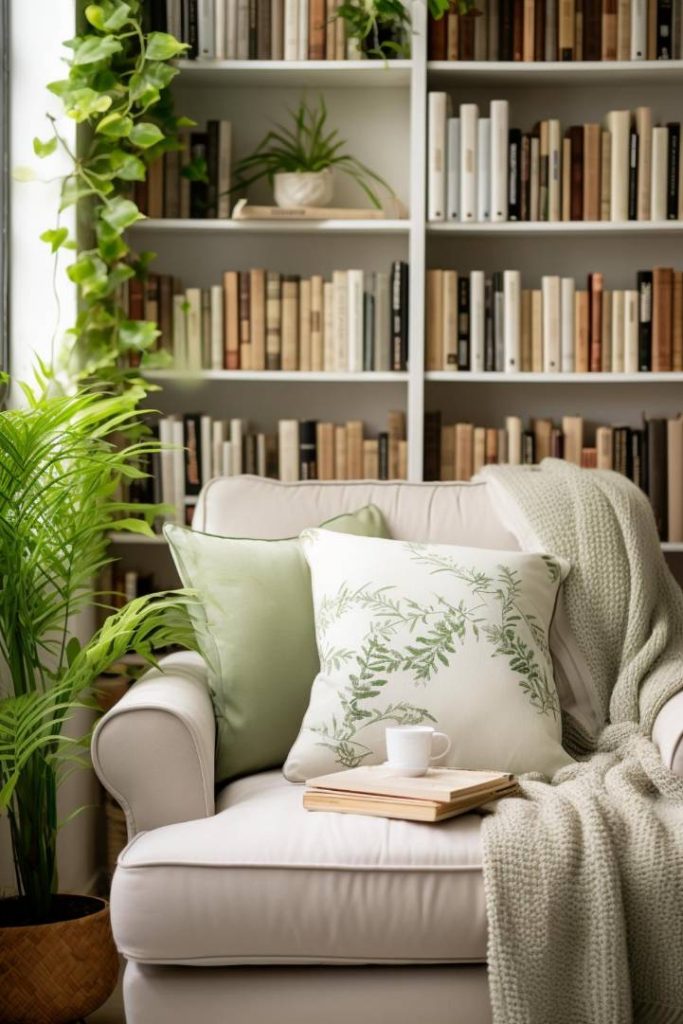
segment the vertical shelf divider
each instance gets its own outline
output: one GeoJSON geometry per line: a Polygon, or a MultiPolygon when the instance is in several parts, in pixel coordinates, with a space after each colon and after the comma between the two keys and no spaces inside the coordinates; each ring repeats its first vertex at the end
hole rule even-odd
{"type": "Polygon", "coordinates": [[[409,372],[407,402],[408,480],[419,483],[423,478],[424,382],[424,353],[426,232],[425,227],[426,203],[426,158],[427,150],[426,127],[427,99],[427,5],[421,0],[414,0],[412,7],[412,31],[411,48],[412,58],[410,94],[410,200],[409,275],[409,372]]]}

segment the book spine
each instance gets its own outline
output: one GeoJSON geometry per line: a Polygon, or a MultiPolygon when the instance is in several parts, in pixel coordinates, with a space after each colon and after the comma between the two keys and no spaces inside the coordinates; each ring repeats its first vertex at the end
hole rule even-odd
{"type": "Polygon", "coordinates": [[[441,304],[442,308],[441,328],[440,337],[437,342],[436,361],[440,359],[439,368],[450,370],[458,370],[458,275],[456,271],[444,270],[441,284],[442,292],[441,304]],[[440,341],[440,352],[438,347],[440,341]]]}
{"type": "Polygon", "coordinates": [[[313,420],[306,420],[298,423],[299,435],[299,479],[303,481],[317,479],[316,436],[317,423],[313,420]]]}
{"type": "Polygon", "coordinates": [[[515,372],[519,371],[520,356],[521,276],[519,271],[511,270],[506,270],[503,274],[504,333],[504,368],[506,372],[515,372]]]}
{"type": "Polygon", "coordinates": [[[266,366],[265,308],[266,302],[265,293],[266,271],[261,269],[252,269],[250,273],[250,282],[249,286],[250,298],[250,343],[251,369],[257,371],[265,370],[266,366]]]}
{"type": "Polygon", "coordinates": [[[584,150],[585,132],[583,126],[572,126],[569,130],[569,135],[571,146],[571,169],[570,176],[571,184],[570,217],[572,221],[585,219],[584,211],[588,208],[586,194],[587,184],[585,170],[585,155],[584,150]]]}
{"type": "Polygon", "coordinates": [[[672,370],[672,317],[673,295],[673,269],[663,267],[655,267],[652,273],[652,371],[657,372],[666,372],[672,370]]]}
{"type": "Polygon", "coordinates": [[[667,220],[678,220],[680,160],[680,123],[670,122],[668,126],[667,181],[667,220]]]}
{"type": "Polygon", "coordinates": [[[325,49],[325,40],[326,29],[325,22],[325,0],[309,0],[309,22],[308,45],[308,59],[313,60],[324,60],[326,56],[325,49]]]}
{"type": "Polygon", "coordinates": [[[558,372],[560,368],[560,278],[556,276],[542,276],[543,328],[544,372],[558,372]]]}
{"type": "Polygon", "coordinates": [[[509,133],[508,154],[508,217],[510,221],[519,221],[521,217],[521,168],[520,164],[521,152],[521,130],[512,128],[509,133]]]}
{"type": "Polygon", "coordinates": [[[600,181],[600,220],[608,222],[611,220],[611,138],[609,131],[601,131],[600,181]]]}
{"type": "Polygon", "coordinates": [[[451,221],[458,221],[460,216],[460,118],[449,118],[447,130],[447,187],[446,218],[451,221]]]}
{"type": "Polygon", "coordinates": [[[430,92],[428,98],[428,207],[427,214],[429,221],[445,221],[446,183],[446,133],[448,100],[445,92],[430,92]]]}
{"type": "Polygon", "coordinates": [[[667,463],[666,446],[667,423],[666,419],[654,418],[646,421],[647,462],[648,466],[647,483],[647,492],[651,503],[656,525],[660,538],[665,539],[666,535],[666,524],[668,508],[666,467],[667,463]]]}
{"type": "Polygon", "coordinates": [[[639,295],[636,289],[625,291],[624,304],[625,308],[624,315],[624,371],[628,373],[634,373],[639,371],[639,316],[638,311],[639,295]]]}
{"type": "Polygon", "coordinates": [[[625,314],[625,294],[623,290],[614,290],[612,294],[612,332],[611,363],[610,370],[615,373],[624,371],[625,314]]]}
{"type": "Polygon", "coordinates": [[[197,40],[198,52],[197,56],[202,59],[214,59],[216,55],[215,48],[214,25],[214,0],[198,0],[197,5],[197,40]]]}
{"type": "Polygon", "coordinates": [[[611,185],[610,189],[611,205],[611,222],[621,222],[628,219],[628,177],[629,155],[630,111],[610,111],[607,116],[607,124],[611,137],[611,185]]]}
{"type": "Polygon", "coordinates": [[[616,60],[617,54],[617,4],[616,0],[602,0],[602,34],[601,57],[603,61],[612,61],[616,60]]]}
{"type": "Polygon", "coordinates": [[[281,369],[281,278],[279,273],[268,271],[266,281],[266,370],[273,371],[281,369]]]}
{"type": "Polygon", "coordinates": [[[484,364],[485,332],[484,302],[485,280],[483,271],[471,271],[470,276],[469,288],[470,310],[470,359],[468,368],[475,372],[484,372],[484,364]]]}
{"type": "Polygon", "coordinates": [[[652,132],[652,165],[651,188],[651,220],[658,221],[667,219],[667,186],[668,152],[669,135],[668,130],[665,126],[654,126],[652,132]]]}
{"type": "Polygon", "coordinates": [[[311,279],[301,279],[299,287],[299,347],[298,370],[308,372],[312,369],[311,334],[311,279]]]}
{"type": "Polygon", "coordinates": [[[459,275],[458,284],[458,370],[470,370],[470,316],[469,293],[469,278],[465,275],[459,275]]]}
{"type": "Polygon", "coordinates": [[[575,7],[574,0],[559,0],[558,48],[560,61],[571,61],[575,59],[575,7]]]}
{"type": "Polygon", "coordinates": [[[311,349],[311,370],[318,372],[324,370],[324,335],[323,331],[324,323],[324,283],[321,275],[313,275],[311,279],[310,341],[311,349]]]}
{"type": "Polygon", "coordinates": [[[652,112],[650,107],[641,107],[636,108],[635,117],[636,128],[638,135],[638,168],[637,197],[637,220],[649,220],[651,211],[652,144],[652,112]]]}
{"type": "Polygon", "coordinates": [[[374,331],[375,347],[375,362],[374,369],[378,371],[389,371],[391,367],[391,311],[389,274],[379,271],[375,276],[375,327],[374,331]]]}
{"type": "Polygon", "coordinates": [[[589,275],[589,289],[590,341],[590,363],[589,368],[590,372],[599,372],[602,368],[602,338],[603,316],[603,297],[604,281],[602,273],[594,273],[589,275]]]}
{"type": "Polygon", "coordinates": [[[348,362],[345,368],[353,373],[362,371],[363,367],[363,270],[348,270],[346,274],[347,286],[347,328],[348,362]]]}
{"type": "Polygon", "coordinates": [[[631,27],[630,60],[644,60],[647,56],[647,0],[631,0],[631,27]]]}
{"type": "Polygon", "coordinates": [[[492,222],[505,222],[508,218],[507,196],[508,174],[508,143],[509,121],[509,105],[507,100],[493,100],[490,105],[491,138],[490,142],[491,164],[491,202],[490,207],[492,222]]]}
{"type": "Polygon", "coordinates": [[[631,222],[637,220],[638,204],[638,172],[639,168],[638,155],[638,135],[635,126],[632,126],[629,135],[629,158],[628,181],[628,218],[631,222]]]}
{"type": "Polygon", "coordinates": [[[561,281],[560,292],[560,349],[561,371],[570,373],[574,371],[575,347],[575,283],[573,278],[563,277],[561,281]]]}
{"type": "Polygon", "coordinates": [[[224,335],[223,314],[223,290],[221,286],[211,286],[210,293],[210,369],[219,370],[223,368],[224,360],[224,352],[223,339],[224,335]]]}
{"type": "Polygon", "coordinates": [[[460,217],[462,222],[475,222],[477,217],[477,173],[478,109],[475,104],[462,104],[459,111],[460,121],[460,148],[461,152],[460,171],[460,217]]]}
{"type": "Polygon", "coordinates": [[[673,58],[672,48],[673,16],[673,7],[672,0],[657,0],[657,31],[656,58],[659,60],[669,60],[673,58]]]}
{"type": "MultiPolygon", "coordinates": [[[[271,0],[256,0],[256,40],[257,59],[262,60],[267,60],[271,59],[272,46],[271,39],[272,26],[271,21],[271,0]]],[[[225,1],[223,0],[215,0],[220,5],[225,1]]]]}
{"type": "MultiPolygon", "coordinates": [[[[477,174],[477,221],[482,222],[487,222],[491,220],[490,209],[491,190],[490,177],[490,153],[491,125],[490,118],[480,118],[478,123],[477,174]]],[[[678,172],[678,166],[676,166],[676,175],[678,172]]]]}
{"type": "Polygon", "coordinates": [[[653,276],[651,271],[640,271],[637,275],[638,305],[638,359],[640,371],[650,371],[652,367],[652,315],[653,299],[652,292],[653,276]]]}
{"type": "Polygon", "coordinates": [[[299,278],[293,274],[282,278],[281,293],[281,325],[282,355],[281,362],[283,371],[296,371],[298,366],[299,284],[299,278]]]}

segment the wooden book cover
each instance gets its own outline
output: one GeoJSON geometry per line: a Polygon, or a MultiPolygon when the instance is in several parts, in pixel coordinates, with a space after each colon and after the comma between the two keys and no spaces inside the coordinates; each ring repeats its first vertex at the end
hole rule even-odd
{"type": "Polygon", "coordinates": [[[577,465],[581,466],[581,456],[584,445],[583,440],[583,417],[576,415],[567,415],[562,418],[562,428],[564,447],[564,458],[568,461],[577,465]]]}
{"type": "Polygon", "coordinates": [[[467,481],[471,479],[473,468],[473,434],[474,428],[472,423],[457,423],[455,429],[455,480],[467,481]]]}
{"type": "Polygon", "coordinates": [[[494,791],[515,781],[512,774],[498,771],[470,770],[445,767],[429,768],[425,776],[409,777],[395,775],[388,765],[358,767],[309,779],[306,785],[318,789],[341,793],[350,793],[435,801],[441,803],[447,803],[466,797],[494,791]]]}
{"type": "Polygon", "coordinates": [[[339,480],[344,480],[348,478],[347,469],[347,430],[345,426],[341,425],[336,425],[334,429],[334,479],[339,480]]]}
{"type": "Polygon", "coordinates": [[[683,372],[683,272],[674,270],[673,279],[672,310],[672,371],[683,372]]]}
{"type": "Polygon", "coordinates": [[[667,503],[667,532],[666,537],[669,542],[683,543],[683,417],[680,415],[667,421],[667,478],[668,482],[667,503]]]}
{"type": "Polygon", "coordinates": [[[571,173],[570,220],[575,221],[584,219],[584,204],[583,200],[584,184],[584,127],[580,125],[571,126],[568,132],[571,148],[571,173]]]}
{"type": "Polygon", "coordinates": [[[266,367],[265,308],[266,303],[265,292],[266,272],[262,269],[251,269],[250,274],[249,294],[250,302],[250,315],[251,369],[255,371],[263,371],[266,367]]]}
{"type": "Polygon", "coordinates": [[[328,481],[335,479],[335,425],[330,422],[318,422],[316,428],[317,467],[319,480],[328,481]]]}
{"type": "Polygon", "coordinates": [[[282,371],[295,371],[298,367],[299,285],[299,277],[295,275],[288,275],[282,277],[281,324],[282,350],[282,371]]]}
{"type": "Polygon", "coordinates": [[[354,480],[359,480],[363,479],[363,422],[359,420],[347,421],[346,427],[347,435],[347,479],[354,480]]]}
{"type": "Polygon", "coordinates": [[[232,215],[233,220],[281,220],[288,221],[311,220],[382,220],[390,216],[395,219],[405,218],[405,209],[399,201],[387,203],[387,209],[338,207],[307,207],[285,208],[274,206],[251,205],[244,198],[235,203],[232,215]]]}
{"type": "Polygon", "coordinates": [[[653,271],[652,324],[652,371],[657,372],[665,372],[672,370],[672,340],[673,268],[661,267],[655,267],[653,271]]]}
{"type": "Polygon", "coordinates": [[[617,54],[617,0],[602,0],[602,32],[601,57],[603,61],[612,61],[616,60],[617,54]]]}
{"type": "Polygon", "coordinates": [[[455,426],[451,425],[445,425],[441,427],[440,448],[440,466],[439,479],[444,482],[449,482],[455,480],[455,426]]]}
{"type": "Polygon", "coordinates": [[[575,5],[574,0],[559,0],[558,48],[560,61],[571,61],[575,59],[575,5]]]}
{"type": "Polygon", "coordinates": [[[324,60],[326,55],[326,5],[325,0],[308,0],[309,25],[308,40],[308,60],[324,60]]]}
{"type": "Polygon", "coordinates": [[[279,273],[268,271],[266,279],[266,370],[273,371],[281,369],[281,277],[279,273]]]}
{"type": "Polygon", "coordinates": [[[227,370],[236,370],[240,368],[240,315],[238,273],[234,271],[226,271],[223,276],[224,298],[224,327],[225,365],[227,370]]]}
{"type": "Polygon", "coordinates": [[[602,133],[600,123],[588,123],[583,126],[583,194],[582,198],[583,214],[583,219],[592,222],[600,220],[600,191],[601,139],[602,133]]]}
{"type": "Polygon", "coordinates": [[[375,480],[379,479],[379,455],[378,440],[376,439],[367,439],[363,440],[363,479],[368,480],[375,480]]]}
{"type": "Polygon", "coordinates": [[[589,368],[591,372],[600,372],[602,365],[602,313],[604,280],[601,272],[589,274],[589,290],[590,344],[589,368]]]}
{"type": "Polygon", "coordinates": [[[427,303],[425,367],[427,371],[440,370],[445,368],[443,361],[443,311],[444,289],[444,270],[430,269],[426,273],[426,299],[427,303]]]}
{"type": "Polygon", "coordinates": [[[434,823],[454,817],[481,806],[486,803],[503,797],[517,795],[519,791],[515,782],[484,796],[474,796],[449,803],[440,803],[435,801],[402,799],[394,797],[368,796],[313,790],[305,791],[302,804],[308,811],[320,811],[348,813],[404,820],[428,822],[434,823]]]}

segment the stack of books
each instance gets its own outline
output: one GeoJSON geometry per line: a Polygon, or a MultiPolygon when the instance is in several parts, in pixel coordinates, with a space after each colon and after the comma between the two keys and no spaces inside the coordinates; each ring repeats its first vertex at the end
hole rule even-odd
{"type": "Polygon", "coordinates": [[[146,477],[129,485],[128,499],[140,503],[164,502],[175,509],[171,520],[182,524],[191,518],[192,506],[203,485],[213,478],[247,473],[287,481],[310,480],[407,479],[407,450],[405,414],[400,409],[388,412],[387,429],[370,438],[362,421],[354,419],[342,424],[312,420],[283,419],[278,422],[277,435],[253,430],[243,418],[220,420],[198,412],[162,417],[154,431],[165,448],[147,460],[145,467],[146,477]]]}
{"type": "Polygon", "coordinates": [[[365,273],[359,269],[335,270],[328,281],[318,274],[308,278],[260,269],[224,272],[223,283],[209,288],[192,287],[184,290],[179,281],[167,275],[149,274],[146,280],[132,279],[122,289],[121,302],[130,320],[150,319],[159,324],[160,346],[169,352],[177,369],[195,372],[204,369],[348,372],[406,370],[408,357],[408,264],[396,260],[387,272],[365,273]]]}
{"type": "Polygon", "coordinates": [[[449,95],[444,92],[429,92],[428,191],[428,220],[438,222],[480,223],[514,221],[550,222],[573,221],[658,221],[683,219],[683,163],[680,159],[681,123],[656,124],[650,107],[608,111],[603,122],[574,125],[563,129],[559,119],[544,119],[527,132],[509,126],[509,101],[492,99],[487,116],[480,117],[477,104],[463,103],[454,117],[449,95]]]}
{"type": "Polygon", "coordinates": [[[505,61],[627,61],[680,59],[683,55],[682,0],[574,0],[526,0],[523,4],[510,0],[478,0],[474,14],[459,15],[456,8],[441,20],[430,19],[428,52],[430,60],[505,61]]]}
{"type": "Polygon", "coordinates": [[[232,126],[227,120],[209,120],[205,129],[190,132],[183,130],[179,136],[179,148],[168,151],[148,165],[146,181],[134,183],[133,198],[140,212],[151,218],[188,219],[229,218],[231,213],[232,126]]]}
{"type": "Polygon", "coordinates": [[[589,273],[586,288],[580,289],[573,278],[547,274],[541,278],[540,288],[523,289],[520,271],[508,270],[487,275],[482,270],[463,274],[454,270],[428,269],[425,367],[428,371],[455,370],[479,372],[679,372],[683,371],[683,273],[668,266],[638,271],[633,289],[605,289],[605,277],[602,272],[589,273]]]}
{"type": "Polygon", "coordinates": [[[597,426],[591,443],[583,416],[564,415],[559,424],[547,418],[536,418],[525,428],[521,417],[514,415],[506,416],[503,428],[477,426],[470,422],[442,425],[440,412],[428,412],[425,418],[425,480],[468,480],[488,464],[535,464],[547,457],[563,458],[581,467],[614,470],[628,477],[647,494],[650,499],[661,540],[683,542],[683,415],[667,419],[659,417],[645,418],[642,429],[618,425],[597,426]]]}
{"type": "Polygon", "coordinates": [[[395,774],[385,765],[356,768],[310,779],[303,797],[303,805],[307,810],[348,813],[423,822],[438,822],[476,809],[501,798],[518,795],[519,791],[515,777],[503,772],[466,770],[451,768],[431,768],[421,777],[402,777],[395,774]]]}
{"type": "Polygon", "coordinates": [[[152,6],[151,26],[158,31],[167,31],[188,44],[187,58],[206,60],[335,60],[354,59],[360,55],[355,40],[347,40],[344,19],[334,17],[342,0],[164,0],[152,6]]]}

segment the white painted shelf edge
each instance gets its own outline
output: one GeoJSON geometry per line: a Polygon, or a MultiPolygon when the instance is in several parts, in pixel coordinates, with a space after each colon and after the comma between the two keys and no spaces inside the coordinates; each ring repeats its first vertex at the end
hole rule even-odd
{"type": "Polygon", "coordinates": [[[594,84],[607,84],[612,85],[627,81],[646,82],[661,82],[672,79],[679,79],[683,73],[683,60],[657,61],[640,61],[513,62],[428,61],[427,68],[430,79],[462,81],[468,84],[495,83],[503,81],[511,85],[517,82],[531,81],[538,84],[569,82],[579,85],[594,84]]]}
{"type": "Polygon", "coordinates": [[[639,221],[605,222],[572,221],[538,222],[525,221],[492,223],[427,222],[426,231],[431,234],[490,236],[503,236],[507,235],[524,236],[550,235],[555,236],[567,235],[571,236],[604,235],[611,236],[677,234],[683,233],[683,221],[679,220],[669,221],[639,221]]]}
{"type": "Polygon", "coordinates": [[[182,72],[182,85],[212,86],[227,83],[248,87],[277,85],[282,88],[304,85],[386,88],[408,87],[410,83],[412,62],[408,60],[393,60],[386,62],[380,60],[328,61],[237,61],[179,60],[176,65],[182,72]]]}
{"type": "Polygon", "coordinates": [[[677,384],[683,383],[683,372],[657,372],[628,373],[608,372],[578,373],[542,373],[520,372],[516,373],[457,371],[429,371],[424,374],[426,380],[432,382],[445,382],[458,384],[477,383],[514,385],[519,384],[595,384],[610,385],[629,384],[648,385],[677,384]]]}
{"type": "Polygon", "coordinates": [[[128,229],[136,233],[153,232],[193,233],[280,234],[373,234],[377,235],[398,234],[408,234],[410,227],[409,220],[378,219],[356,220],[335,219],[325,220],[290,220],[270,219],[258,220],[206,219],[165,219],[144,218],[128,229]]]}
{"type": "Polygon", "coordinates": [[[405,383],[409,377],[406,371],[345,373],[341,372],[293,371],[279,371],[205,370],[195,372],[189,371],[159,370],[147,372],[145,376],[152,381],[159,380],[177,381],[182,384],[205,381],[257,382],[262,383],[274,382],[303,383],[339,383],[350,384],[405,383]]]}

